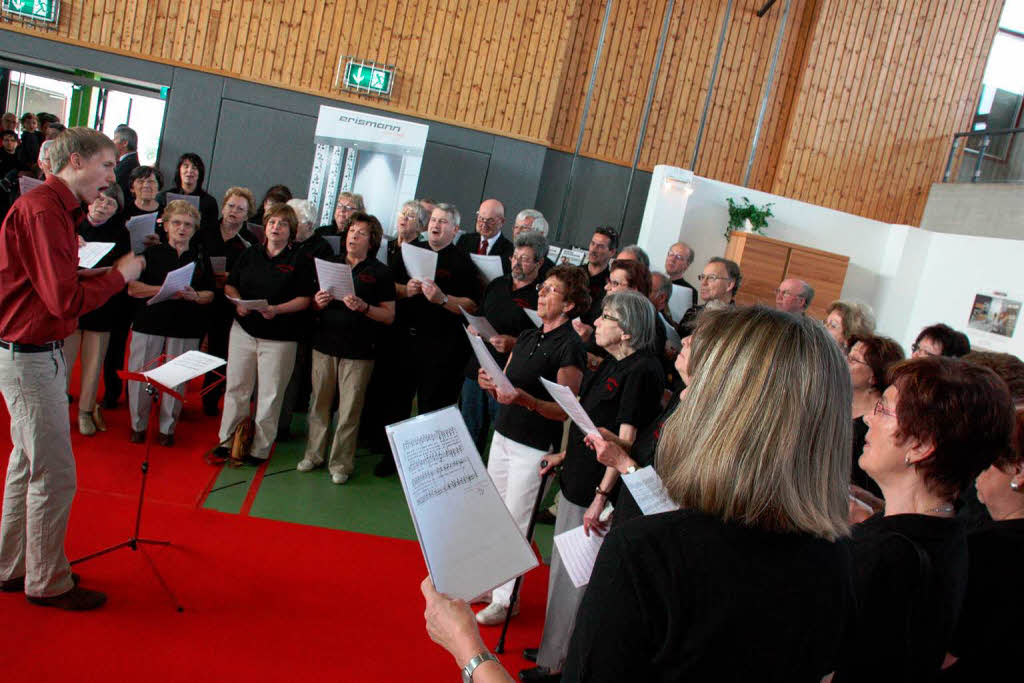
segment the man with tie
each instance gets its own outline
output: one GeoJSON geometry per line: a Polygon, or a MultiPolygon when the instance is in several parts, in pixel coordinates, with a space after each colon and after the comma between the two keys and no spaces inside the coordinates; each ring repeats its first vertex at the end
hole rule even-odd
{"type": "Polygon", "coordinates": [[[507,275],[510,271],[510,261],[514,248],[513,243],[502,235],[501,230],[505,221],[503,204],[495,199],[486,199],[480,206],[476,215],[476,233],[462,234],[457,243],[457,247],[467,254],[500,256],[503,272],[507,275]]]}

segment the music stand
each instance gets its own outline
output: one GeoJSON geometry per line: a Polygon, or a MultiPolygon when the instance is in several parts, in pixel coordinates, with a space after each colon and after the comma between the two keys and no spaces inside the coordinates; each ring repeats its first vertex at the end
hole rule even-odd
{"type": "MultiPolygon", "coordinates": [[[[150,460],[150,451],[152,443],[155,438],[154,429],[158,429],[159,422],[158,411],[164,396],[169,396],[185,403],[184,397],[180,394],[152,379],[141,372],[118,370],[117,375],[125,381],[135,381],[144,384],[144,389],[151,399],[150,414],[147,426],[147,435],[145,453],[141,468],[142,474],[133,535],[126,540],[70,562],[73,565],[96,558],[122,548],[129,548],[134,551],[143,550],[142,545],[171,546],[171,541],[144,538],[140,537],[142,511],[150,460]]],[[[175,605],[177,612],[183,612],[184,608],[177,600],[173,592],[161,575],[150,557],[144,552],[142,553],[158,581],[175,605]]],[[[152,368],[162,364],[168,357],[164,353],[145,367],[152,368]]],[[[205,387],[204,391],[208,390],[224,379],[205,387]]]]}

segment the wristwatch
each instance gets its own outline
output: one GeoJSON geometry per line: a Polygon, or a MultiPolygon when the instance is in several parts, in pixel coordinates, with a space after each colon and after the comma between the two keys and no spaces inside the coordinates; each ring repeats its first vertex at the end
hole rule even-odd
{"type": "Polygon", "coordinates": [[[626,473],[629,474],[633,474],[637,471],[637,467],[634,465],[630,465],[632,466],[627,467],[626,473]]]}
{"type": "Polygon", "coordinates": [[[470,659],[466,666],[461,670],[463,683],[472,683],[473,674],[476,668],[483,663],[487,661],[495,661],[500,663],[497,657],[493,654],[486,650],[470,659]]]}
{"type": "Polygon", "coordinates": [[[442,306],[444,306],[448,303],[449,299],[448,295],[444,294],[442,300],[440,304],[442,306]]]}

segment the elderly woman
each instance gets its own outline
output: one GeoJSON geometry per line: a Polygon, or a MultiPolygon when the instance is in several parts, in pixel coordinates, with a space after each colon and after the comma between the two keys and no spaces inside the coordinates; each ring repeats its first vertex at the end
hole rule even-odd
{"type": "Polygon", "coordinates": [[[312,392],[308,412],[309,436],[304,456],[297,466],[298,471],[307,472],[322,465],[330,436],[331,408],[336,396],[339,402],[327,466],[334,484],[344,484],[353,473],[359,423],[366,391],[374,365],[380,331],[395,320],[395,288],[390,269],[375,258],[383,233],[379,220],[373,216],[357,212],[352,217],[346,235],[345,258],[332,260],[347,264],[352,270],[354,293],[336,300],[330,291],[322,289],[314,296],[315,308],[320,312],[312,336],[312,392]]]}
{"type": "MultiPolygon", "coordinates": [[[[185,200],[173,200],[165,209],[162,217],[167,235],[167,243],[154,245],[145,250],[146,267],[137,281],[129,283],[128,294],[138,299],[149,299],[158,293],[168,273],[189,264],[195,264],[190,286],[177,293],[173,299],[150,305],[140,301],[133,319],[128,365],[129,371],[138,372],[144,370],[163,354],[174,357],[198,348],[205,329],[206,316],[203,309],[214,300],[214,276],[209,259],[190,246],[200,220],[199,212],[185,200]]],[[[152,398],[141,382],[128,383],[129,408],[131,423],[130,442],[144,443],[152,398]]],[[[167,394],[160,398],[159,445],[173,446],[175,426],[182,408],[182,403],[167,394]]],[[[169,387],[180,393],[184,386],[169,387]]]]}
{"type": "Polygon", "coordinates": [[[124,208],[124,215],[125,219],[158,211],[160,207],[157,197],[163,182],[162,175],[157,167],[147,166],[137,166],[131,173],[129,177],[129,186],[132,197],[132,201],[124,208]]]}
{"type": "MultiPolygon", "coordinates": [[[[595,324],[595,340],[611,356],[594,371],[588,372],[582,381],[581,404],[596,426],[606,428],[627,444],[632,444],[638,432],[660,413],[665,380],[659,364],[651,352],[655,343],[655,316],[653,305],[639,292],[625,291],[607,295],[595,324]]],[[[547,464],[542,473],[564,462],[560,478],[555,535],[583,525],[585,533],[601,535],[608,524],[605,508],[613,497],[619,473],[597,462],[584,442],[584,434],[575,423],[570,427],[566,452],[547,456],[547,464]]],[[[552,554],[547,607],[542,641],[537,654],[537,667],[525,676],[551,676],[562,670],[583,589],[574,587],[556,547],[552,554]]]]}
{"type": "MultiPolygon", "coordinates": [[[[298,223],[294,210],[286,205],[275,205],[265,214],[266,245],[252,245],[240,255],[229,275],[225,287],[225,296],[236,301],[266,301],[267,305],[257,308],[241,303],[235,303],[235,318],[230,334],[225,399],[219,434],[220,444],[227,444],[240,422],[249,417],[249,403],[257,378],[259,387],[256,402],[255,427],[251,453],[246,457],[249,464],[263,464],[268,458],[276,436],[281,402],[294,365],[298,337],[302,328],[295,323],[299,315],[309,307],[314,290],[313,281],[293,241],[298,223]]],[[[225,445],[221,445],[214,450],[215,458],[226,458],[231,454],[225,445]]]]}
{"type": "Polygon", "coordinates": [[[344,191],[338,195],[334,211],[332,223],[317,228],[316,233],[323,236],[332,235],[343,235],[351,216],[356,212],[365,213],[365,205],[362,195],[344,191]]]}
{"type": "Polygon", "coordinates": [[[851,337],[867,337],[873,335],[875,327],[875,314],[869,305],[860,302],[839,300],[830,304],[827,310],[824,325],[828,333],[844,351],[848,351],[851,337]]]}
{"type": "MultiPolygon", "coordinates": [[[[93,436],[97,430],[106,431],[106,425],[97,398],[99,379],[111,337],[111,331],[128,317],[124,298],[119,294],[111,298],[99,308],[79,317],[79,328],[65,340],[64,353],[69,369],[73,367],[80,350],[81,354],[80,386],[77,425],[82,436],[93,436]]],[[[120,186],[112,183],[89,206],[86,218],[79,224],[78,231],[80,238],[87,242],[115,243],[113,248],[94,267],[101,268],[110,266],[120,257],[130,251],[130,238],[120,213],[124,201],[120,186]]]]}
{"type": "Polygon", "coordinates": [[[876,336],[854,337],[850,338],[850,349],[847,355],[847,364],[850,372],[853,390],[852,416],[853,422],[853,438],[851,483],[877,496],[881,496],[881,491],[875,483],[857,464],[863,449],[868,428],[864,418],[873,411],[879,400],[885,387],[888,368],[893,364],[904,359],[903,350],[897,342],[887,337],[876,336]]]}
{"type": "Polygon", "coordinates": [[[388,265],[393,267],[394,261],[401,250],[401,244],[418,242],[422,240],[422,232],[426,229],[430,215],[417,200],[408,200],[401,206],[396,217],[396,239],[390,241],[388,245],[388,265]]]}
{"type": "Polygon", "coordinates": [[[174,176],[174,185],[160,194],[158,200],[162,206],[167,204],[166,194],[170,193],[195,196],[199,198],[199,210],[201,217],[200,224],[198,228],[199,232],[216,231],[218,222],[218,207],[215,199],[202,188],[205,178],[205,166],[202,160],[197,154],[189,152],[181,155],[178,161],[174,176]]]}
{"type": "Polygon", "coordinates": [[[887,387],[872,413],[864,417],[869,427],[859,465],[881,488],[885,501],[885,512],[854,527],[853,555],[859,610],[847,641],[846,654],[834,680],[932,680],[937,674],[950,643],[967,587],[968,551],[963,521],[954,516],[954,502],[961,490],[1006,451],[1013,424],[1013,406],[1005,383],[991,370],[954,359],[937,357],[904,361],[890,368],[887,387]]]}
{"type": "Polygon", "coordinates": [[[1020,569],[1024,563],[1024,410],[1017,409],[1014,438],[1010,448],[1006,449],[993,464],[976,478],[978,497],[988,510],[993,521],[968,535],[969,563],[967,592],[951,650],[956,659],[954,664],[943,672],[941,681],[1010,681],[1020,677],[1019,666],[1014,656],[1008,656],[1006,638],[1020,633],[1020,611],[1007,605],[1007,591],[1014,591],[1020,580],[1020,569]]]}
{"type": "MultiPolygon", "coordinates": [[[[216,259],[214,273],[216,282],[215,299],[210,311],[207,329],[207,351],[218,358],[228,359],[229,334],[234,317],[235,306],[225,297],[224,288],[228,275],[243,252],[251,246],[250,237],[243,230],[248,219],[252,217],[255,210],[254,197],[247,187],[229,187],[222,200],[219,229],[197,234],[194,240],[211,260],[216,259]]],[[[209,416],[220,415],[219,402],[225,391],[222,374],[210,371],[204,378],[202,399],[205,414],[209,416]]]]}
{"type": "MultiPolygon", "coordinates": [[[[485,370],[479,369],[479,386],[496,398],[499,403],[487,466],[490,476],[520,529],[525,534],[541,482],[536,472],[542,460],[560,446],[565,414],[544,388],[541,378],[567,386],[578,393],[585,367],[585,347],[570,323],[577,311],[588,310],[590,303],[588,282],[581,269],[569,266],[552,268],[539,290],[536,306],[543,325],[539,328],[531,323],[518,336],[504,364],[507,377],[516,389],[511,395],[499,392],[485,370]]],[[[509,609],[514,580],[494,589],[490,604],[477,614],[477,622],[487,625],[496,625],[503,622],[509,609]]],[[[523,267],[522,254],[532,248],[517,245],[544,239],[539,233],[526,232],[516,238],[516,248],[512,262],[513,275],[523,267]]],[[[539,258],[530,265],[535,272],[540,266],[539,258]]],[[[513,609],[513,614],[518,613],[518,603],[513,609]]]]}
{"type": "Polygon", "coordinates": [[[912,346],[912,358],[920,358],[934,356],[961,357],[970,352],[970,342],[966,335],[942,323],[925,327],[919,334],[912,346]]]}

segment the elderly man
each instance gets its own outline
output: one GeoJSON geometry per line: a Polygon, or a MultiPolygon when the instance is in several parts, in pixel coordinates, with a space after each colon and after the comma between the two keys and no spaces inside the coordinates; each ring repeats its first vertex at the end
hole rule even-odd
{"type": "Polygon", "coordinates": [[[486,199],[480,206],[476,215],[476,232],[463,234],[458,239],[457,247],[467,254],[500,256],[503,272],[507,275],[510,271],[510,261],[514,248],[513,244],[500,233],[505,221],[503,204],[495,199],[486,199]]]}
{"type": "Polygon", "coordinates": [[[518,213],[515,220],[513,229],[514,237],[518,237],[522,233],[526,231],[535,231],[540,233],[546,238],[548,234],[549,226],[547,221],[541,212],[534,209],[524,209],[518,213]]]}
{"type": "Polygon", "coordinates": [[[775,291],[775,305],[776,309],[784,312],[801,315],[805,312],[813,300],[814,290],[808,283],[802,280],[791,278],[783,281],[775,291]]]}
{"type": "Polygon", "coordinates": [[[684,315],[677,328],[681,337],[689,336],[693,331],[697,315],[706,308],[722,308],[731,306],[742,281],[739,265],[733,261],[719,257],[712,257],[708,262],[703,271],[698,277],[700,284],[699,294],[703,304],[693,306],[684,315]]]}
{"type": "Polygon", "coordinates": [[[671,280],[673,284],[682,286],[690,289],[693,293],[693,301],[696,302],[698,293],[696,288],[684,279],[683,275],[692,263],[694,259],[694,251],[690,246],[683,242],[677,242],[670,247],[666,255],[665,264],[665,269],[666,273],[671,280]]]}
{"type": "Polygon", "coordinates": [[[132,171],[140,165],[137,152],[138,138],[136,132],[126,124],[120,124],[115,128],[113,139],[118,155],[118,161],[114,170],[118,185],[120,186],[126,199],[131,197],[130,176],[132,171]]]}
{"type": "Polygon", "coordinates": [[[639,245],[631,244],[620,249],[616,258],[619,260],[632,260],[643,264],[646,268],[650,269],[650,259],[647,253],[639,245]]]}

